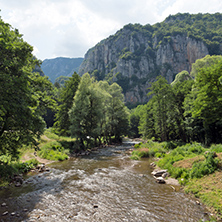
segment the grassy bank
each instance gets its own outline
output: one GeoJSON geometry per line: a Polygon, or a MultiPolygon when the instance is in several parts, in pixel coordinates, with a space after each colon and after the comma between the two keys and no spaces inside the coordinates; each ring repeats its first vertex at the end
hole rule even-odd
{"type": "Polygon", "coordinates": [[[217,215],[217,218],[222,219],[222,144],[213,145],[208,148],[204,148],[201,144],[197,143],[187,144],[183,144],[171,142],[158,143],[150,140],[143,144],[142,143],[135,145],[135,148],[131,156],[132,159],[139,159],[143,157],[155,157],[159,159],[156,162],[157,166],[163,169],[167,169],[171,177],[178,179],[180,183],[184,188],[185,192],[193,195],[201,200],[209,209],[213,213],[217,215]]]}
{"type": "Polygon", "coordinates": [[[25,173],[36,167],[40,163],[49,163],[53,161],[62,161],[68,158],[70,153],[75,151],[73,149],[73,144],[75,140],[69,137],[61,137],[55,134],[49,129],[47,129],[38,142],[38,148],[37,150],[32,147],[28,147],[26,146],[22,147],[19,151],[19,155],[17,160],[13,160],[10,156],[0,156],[0,186],[6,186],[10,183],[12,176],[25,173]]]}

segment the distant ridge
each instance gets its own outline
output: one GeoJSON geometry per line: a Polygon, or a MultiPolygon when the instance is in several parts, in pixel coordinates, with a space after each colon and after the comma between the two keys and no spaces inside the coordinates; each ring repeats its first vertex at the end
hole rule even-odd
{"type": "Polygon", "coordinates": [[[45,59],[42,64],[41,67],[45,75],[48,76],[52,83],[54,83],[56,78],[62,76],[70,76],[75,72],[79,73],[78,72],[79,68],[83,60],[83,58],[73,58],[57,57],[59,58],[49,59],[45,59]]]}

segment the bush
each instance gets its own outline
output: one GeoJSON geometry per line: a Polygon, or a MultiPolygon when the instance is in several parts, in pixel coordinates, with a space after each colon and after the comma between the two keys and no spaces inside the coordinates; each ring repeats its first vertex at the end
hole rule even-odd
{"type": "Polygon", "coordinates": [[[205,157],[206,158],[205,161],[196,163],[194,163],[190,173],[190,177],[193,178],[200,178],[204,176],[212,173],[217,169],[218,161],[218,160],[213,157],[214,153],[213,152],[209,152],[205,157]]]}
{"type": "Polygon", "coordinates": [[[132,154],[131,159],[137,159],[137,160],[144,157],[149,157],[149,149],[147,148],[139,148],[135,150],[133,150],[132,154]]]}
{"type": "Polygon", "coordinates": [[[67,156],[68,151],[64,149],[64,148],[60,143],[56,141],[52,141],[42,146],[38,154],[39,154],[39,156],[45,159],[59,161],[57,160],[62,161],[66,159],[68,159],[68,154],[67,156]]]}
{"type": "Polygon", "coordinates": [[[219,144],[215,145],[211,145],[210,150],[216,152],[217,153],[221,153],[222,151],[222,144],[219,144]]]}

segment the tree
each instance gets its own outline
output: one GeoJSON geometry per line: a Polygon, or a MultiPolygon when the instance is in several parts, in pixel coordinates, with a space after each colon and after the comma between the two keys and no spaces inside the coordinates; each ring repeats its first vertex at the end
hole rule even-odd
{"type": "Polygon", "coordinates": [[[137,107],[132,110],[129,117],[130,121],[129,137],[130,136],[135,138],[140,137],[141,134],[139,132],[139,125],[142,114],[144,112],[145,106],[143,105],[138,105],[137,107]]]}
{"type": "Polygon", "coordinates": [[[153,137],[156,138],[158,137],[155,132],[154,121],[153,104],[152,100],[150,100],[144,107],[143,113],[142,111],[141,113],[139,125],[139,133],[143,135],[143,137],[152,139],[151,138],[153,137]]]}
{"type": "Polygon", "coordinates": [[[174,139],[180,139],[184,141],[185,143],[187,140],[185,123],[184,110],[185,112],[183,104],[186,97],[190,92],[191,91],[194,80],[192,79],[187,71],[182,71],[176,75],[175,80],[170,84],[173,86],[174,102],[174,109],[171,111],[175,113],[174,114],[172,117],[174,118],[175,126],[175,132],[174,139]]]}
{"type": "Polygon", "coordinates": [[[172,132],[172,128],[174,123],[171,121],[173,118],[169,116],[174,114],[172,113],[174,102],[173,103],[174,98],[172,88],[164,77],[160,76],[159,75],[156,82],[152,83],[151,88],[150,86],[151,92],[147,95],[152,95],[151,101],[152,103],[152,110],[154,122],[154,126],[156,135],[158,135],[160,140],[162,141],[166,141],[171,138],[170,137],[170,133],[172,132]]]}
{"type": "Polygon", "coordinates": [[[122,93],[122,89],[117,83],[113,83],[107,90],[107,92],[111,95],[111,99],[109,103],[108,102],[107,113],[107,134],[106,134],[109,138],[109,142],[111,142],[111,137],[114,136],[116,142],[120,142],[121,138],[122,135],[127,134],[129,125],[129,121],[128,116],[129,118],[129,113],[124,103],[124,97],[122,93]]]}
{"type": "Polygon", "coordinates": [[[196,62],[192,64],[192,69],[190,75],[195,78],[198,73],[200,69],[209,67],[213,65],[222,59],[222,56],[214,56],[216,55],[212,56],[208,55],[204,57],[204,58],[196,60],[196,62]]]}
{"type": "Polygon", "coordinates": [[[74,97],[78,88],[78,86],[80,82],[80,77],[75,71],[74,73],[69,79],[65,81],[64,87],[61,88],[61,91],[60,91],[58,100],[60,104],[58,107],[58,111],[56,114],[56,121],[54,125],[59,134],[62,135],[70,136],[70,131],[69,133],[71,123],[70,122],[69,115],[68,113],[71,108],[73,104],[74,97]]]}
{"type": "Polygon", "coordinates": [[[45,89],[40,80],[44,80],[39,75],[32,72],[38,62],[38,61],[33,58],[32,52],[33,48],[27,43],[23,41],[22,37],[16,29],[14,30],[10,25],[5,23],[0,19],[0,81],[1,83],[0,92],[0,151],[1,155],[11,155],[16,158],[18,148],[24,144],[36,144],[36,140],[43,132],[45,124],[42,117],[44,107],[48,105],[48,101],[41,94],[45,89]]]}
{"type": "Polygon", "coordinates": [[[180,82],[180,83],[186,80],[191,80],[192,79],[189,73],[185,70],[182,71],[176,75],[175,79],[171,84],[173,87],[176,83],[180,82]]]}
{"type": "Polygon", "coordinates": [[[71,124],[70,128],[72,136],[76,137],[80,145],[84,150],[85,146],[85,141],[88,148],[92,137],[96,141],[99,131],[99,122],[101,114],[100,110],[101,106],[101,98],[102,98],[97,85],[97,82],[90,78],[90,75],[87,73],[82,76],[78,89],[74,98],[74,102],[71,109],[69,113],[71,124]]]}
{"type": "Polygon", "coordinates": [[[222,75],[222,57],[220,60],[216,59],[213,65],[199,69],[196,75],[195,81],[194,88],[192,92],[195,96],[195,98],[192,102],[191,112],[193,117],[203,120],[203,125],[205,132],[205,144],[208,145],[213,142],[218,142],[221,138],[221,124],[222,108],[221,110],[222,102],[222,86],[220,83],[220,79],[222,75]]]}
{"type": "Polygon", "coordinates": [[[101,144],[101,136],[109,138],[109,142],[111,142],[111,137],[114,136],[116,140],[120,141],[120,138],[127,129],[128,114],[124,105],[123,101],[123,96],[121,92],[121,87],[116,84],[116,83],[109,86],[107,82],[98,82],[93,79],[95,78],[90,78],[90,75],[87,73],[82,76],[78,89],[74,98],[74,102],[72,107],[69,113],[71,124],[70,131],[71,129],[72,136],[76,137],[82,149],[89,146],[93,138],[95,146],[97,143],[97,138],[101,144]]]}

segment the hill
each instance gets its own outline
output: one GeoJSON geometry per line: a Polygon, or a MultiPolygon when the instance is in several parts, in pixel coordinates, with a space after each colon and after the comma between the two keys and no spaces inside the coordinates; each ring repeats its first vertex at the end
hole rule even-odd
{"type": "Polygon", "coordinates": [[[49,59],[45,59],[42,64],[41,67],[45,75],[49,76],[50,80],[54,83],[56,78],[62,76],[71,76],[75,71],[78,72],[80,64],[82,63],[83,59],[84,58],[71,58],[57,57],[59,58],[49,59]]]}
{"type": "Polygon", "coordinates": [[[147,89],[157,76],[162,75],[171,83],[174,79],[176,74],[184,70],[190,72],[192,65],[196,60],[204,57],[209,54],[214,55],[222,54],[222,14],[218,13],[214,14],[191,14],[187,13],[183,14],[179,14],[167,17],[163,22],[152,25],[129,24],[125,26],[115,34],[103,40],[87,52],[79,70],[79,75],[88,72],[99,80],[106,80],[110,82],[117,82],[123,89],[126,102],[135,104],[147,102],[147,89]]]}

